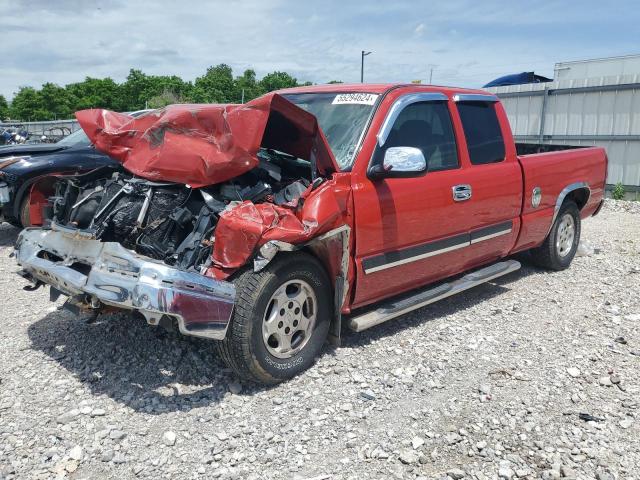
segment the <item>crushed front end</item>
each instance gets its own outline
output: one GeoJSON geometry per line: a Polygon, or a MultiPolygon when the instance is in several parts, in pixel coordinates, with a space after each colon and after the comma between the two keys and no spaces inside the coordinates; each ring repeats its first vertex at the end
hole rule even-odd
{"type": "Polygon", "coordinates": [[[198,273],[181,270],[139,255],[115,242],[102,242],[89,234],[51,224],[51,229],[31,228],[22,231],[16,244],[16,258],[22,268],[21,275],[35,283],[45,283],[51,286],[53,292],[70,296],[68,302],[87,309],[99,310],[106,306],[140,311],[151,325],[158,325],[164,315],[175,320],[181,333],[213,339],[223,339],[232,313],[235,291],[234,284],[204,276],[198,273]]]}

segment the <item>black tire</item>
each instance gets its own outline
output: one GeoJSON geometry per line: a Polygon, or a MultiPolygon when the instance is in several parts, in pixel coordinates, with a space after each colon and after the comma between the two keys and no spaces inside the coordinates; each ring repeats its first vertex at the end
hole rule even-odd
{"type": "Polygon", "coordinates": [[[227,365],[241,378],[264,384],[275,384],[293,377],[310,367],[321,351],[327,336],[333,312],[333,302],[329,279],[324,269],[315,257],[301,252],[279,254],[264,270],[254,273],[252,269],[248,268],[239,273],[233,281],[236,287],[236,302],[225,340],[215,342],[218,352],[227,365]],[[302,349],[288,358],[279,358],[270,352],[263,337],[263,320],[268,308],[273,308],[271,300],[281,286],[296,280],[304,282],[313,289],[316,298],[315,313],[316,317],[315,324],[302,349]]]}
{"type": "Polygon", "coordinates": [[[572,261],[576,253],[580,239],[581,229],[581,222],[579,210],[575,202],[567,200],[562,205],[548,235],[545,239],[541,246],[531,249],[531,261],[537,266],[548,269],[558,271],[568,268],[572,261]],[[563,252],[558,246],[558,239],[561,234],[561,225],[566,216],[570,216],[573,220],[574,228],[574,233],[573,240],[570,247],[563,252]]]}

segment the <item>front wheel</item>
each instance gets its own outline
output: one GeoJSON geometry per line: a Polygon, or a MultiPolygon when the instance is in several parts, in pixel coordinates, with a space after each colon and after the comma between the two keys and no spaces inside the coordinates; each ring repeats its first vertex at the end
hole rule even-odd
{"type": "Polygon", "coordinates": [[[249,268],[240,273],[234,281],[236,288],[236,301],[231,322],[225,339],[217,344],[218,351],[225,362],[236,374],[245,379],[261,383],[272,384],[291,378],[310,367],[321,350],[327,336],[332,314],[332,300],[329,280],[321,264],[312,256],[305,253],[281,253],[262,271],[255,273],[249,268]]]}
{"type": "Polygon", "coordinates": [[[541,246],[531,250],[531,258],[534,263],[539,266],[545,268],[558,271],[568,268],[576,253],[580,239],[581,229],[581,223],[580,214],[577,205],[572,201],[566,201],[561,207],[549,233],[541,246]]]}

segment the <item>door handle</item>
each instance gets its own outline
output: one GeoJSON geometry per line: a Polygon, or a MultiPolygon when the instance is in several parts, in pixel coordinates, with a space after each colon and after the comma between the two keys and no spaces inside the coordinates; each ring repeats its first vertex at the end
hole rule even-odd
{"type": "Polygon", "coordinates": [[[454,201],[459,202],[469,200],[472,196],[472,189],[470,185],[466,184],[462,184],[460,185],[456,185],[452,187],[453,199],[454,201]]]}

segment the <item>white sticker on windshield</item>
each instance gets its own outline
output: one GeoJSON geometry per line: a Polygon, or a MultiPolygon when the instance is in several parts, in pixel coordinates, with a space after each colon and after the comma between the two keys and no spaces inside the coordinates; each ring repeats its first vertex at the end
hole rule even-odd
{"type": "Polygon", "coordinates": [[[336,105],[343,104],[351,104],[372,105],[374,104],[379,95],[378,94],[364,93],[344,93],[336,95],[336,96],[332,102],[332,104],[336,105]]]}

